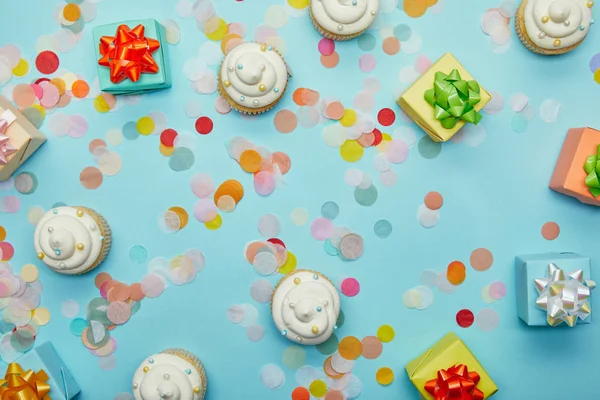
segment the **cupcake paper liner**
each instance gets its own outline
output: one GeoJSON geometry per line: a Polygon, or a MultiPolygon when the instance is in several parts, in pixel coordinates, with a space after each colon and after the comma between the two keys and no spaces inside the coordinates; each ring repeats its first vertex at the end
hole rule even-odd
{"type": "Polygon", "coordinates": [[[207,387],[207,379],[205,369],[203,364],[197,356],[190,352],[186,350],[177,348],[172,348],[163,351],[162,354],[167,354],[174,355],[184,360],[193,365],[200,375],[202,379],[202,389],[200,395],[200,400],[204,399],[206,393],[207,387]]]}
{"type": "Polygon", "coordinates": [[[107,222],[104,217],[94,210],[86,207],[80,206],[75,206],[73,207],[84,212],[92,216],[100,228],[101,233],[104,238],[101,251],[96,261],[86,270],[76,275],[81,275],[89,272],[94,269],[104,261],[108,254],[110,250],[112,242],[112,236],[110,228],[107,222]]]}
{"type": "Polygon", "coordinates": [[[336,34],[327,30],[320,25],[316,20],[313,15],[311,5],[308,6],[310,18],[315,28],[323,37],[336,41],[345,41],[350,40],[359,36],[363,34],[366,30],[366,29],[357,33],[349,35],[344,35],[336,34]]]}

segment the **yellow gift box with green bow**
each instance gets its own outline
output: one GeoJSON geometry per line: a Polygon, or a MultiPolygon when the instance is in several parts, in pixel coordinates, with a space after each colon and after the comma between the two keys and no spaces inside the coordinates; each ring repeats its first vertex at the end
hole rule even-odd
{"type": "Polygon", "coordinates": [[[410,117],[436,142],[445,142],[453,136],[467,123],[478,124],[482,118],[480,111],[491,99],[491,95],[476,81],[451,53],[446,53],[405,92],[397,101],[402,110],[410,117]]]}

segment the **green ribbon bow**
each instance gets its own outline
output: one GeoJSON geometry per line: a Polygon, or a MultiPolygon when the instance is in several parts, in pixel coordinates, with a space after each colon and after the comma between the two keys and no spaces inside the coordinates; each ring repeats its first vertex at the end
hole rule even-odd
{"type": "Polygon", "coordinates": [[[481,100],[479,84],[474,80],[468,81],[461,79],[460,73],[457,69],[453,69],[449,75],[439,72],[435,72],[434,88],[426,90],[424,94],[424,98],[430,105],[434,107],[434,115],[435,119],[439,120],[444,128],[449,129],[453,128],[460,119],[476,125],[481,121],[482,115],[473,108],[481,100]]]}
{"type": "Polygon", "coordinates": [[[600,196],[600,178],[599,180],[600,172],[600,146],[598,144],[597,153],[588,157],[585,162],[584,167],[585,170],[588,174],[585,179],[585,183],[589,188],[590,193],[595,197],[600,196]]]}

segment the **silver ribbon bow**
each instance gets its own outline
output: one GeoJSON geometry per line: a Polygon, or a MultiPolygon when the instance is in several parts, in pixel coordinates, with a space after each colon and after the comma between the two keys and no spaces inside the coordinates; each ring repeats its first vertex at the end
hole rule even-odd
{"type": "Polygon", "coordinates": [[[564,322],[571,327],[575,326],[577,319],[585,320],[591,313],[591,307],[588,299],[592,290],[596,287],[596,283],[591,280],[583,280],[583,270],[577,270],[567,274],[554,263],[549,263],[546,278],[535,279],[534,282],[539,295],[536,301],[536,305],[547,312],[547,321],[553,327],[559,325],[564,322]]]}

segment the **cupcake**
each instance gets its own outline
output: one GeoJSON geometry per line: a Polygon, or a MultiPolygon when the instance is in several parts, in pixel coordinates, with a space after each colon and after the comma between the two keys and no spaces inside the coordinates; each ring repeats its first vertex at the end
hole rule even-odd
{"type": "Polygon", "coordinates": [[[593,21],[591,8],[595,2],[591,0],[523,0],[515,16],[515,25],[517,33],[520,39],[529,50],[535,53],[545,55],[556,55],[565,53],[577,47],[587,35],[593,21]]]}
{"type": "Polygon", "coordinates": [[[271,309],[274,322],[282,335],[299,344],[316,345],[323,343],[333,334],[340,311],[340,299],[337,290],[327,277],[317,272],[308,270],[295,270],[281,279],[273,292],[271,299],[271,309]]]}
{"type": "Polygon", "coordinates": [[[206,392],[207,380],[203,364],[196,356],[189,352],[181,349],[168,349],[159,354],[154,355],[145,360],[135,372],[132,385],[134,400],[203,400],[206,392]]]}
{"type": "Polygon", "coordinates": [[[360,35],[372,24],[376,17],[379,9],[379,0],[310,0],[309,13],[313,24],[319,33],[326,38],[341,41],[352,39],[360,35]]]}
{"type": "Polygon", "coordinates": [[[90,271],[99,265],[106,257],[109,252],[112,240],[109,226],[103,217],[92,209],[77,206],[69,207],[65,206],[52,209],[45,214],[37,225],[34,236],[34,244],[37,255],[50,269],[63,274],[72,275],[83,274],[90,271]]]}
{"type": "Polygon", "coordinates": [[[231,50],[225,57],[220,68],[218,90],[221,96],[226,99],[233,109],[246,114],[261,114],[273,108],[279,101],[285,92],[290,74],[286,64],[279,52],[270,45],[248,42],[240,45],[231,50]]]}

